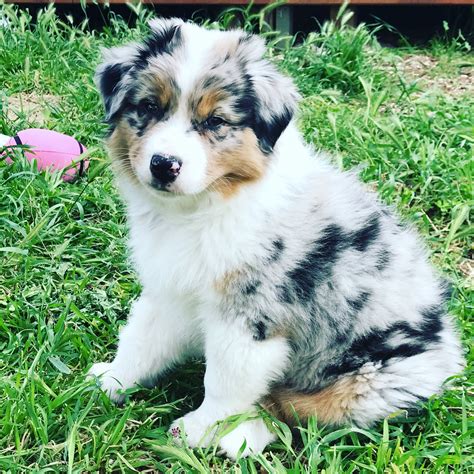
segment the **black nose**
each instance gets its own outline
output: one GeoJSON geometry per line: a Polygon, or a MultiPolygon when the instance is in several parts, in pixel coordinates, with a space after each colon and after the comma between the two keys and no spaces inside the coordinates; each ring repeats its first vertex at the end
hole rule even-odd
{"type": "Polygon", "coordinates": [[[162,185],[166,185],[172,183],[176,179],[179,174],[182,164],[181,160],[179,160],[171,156],[155,154],[152,157],[150,164],[150,170],[153,177],[158,183],[162,185]]]}

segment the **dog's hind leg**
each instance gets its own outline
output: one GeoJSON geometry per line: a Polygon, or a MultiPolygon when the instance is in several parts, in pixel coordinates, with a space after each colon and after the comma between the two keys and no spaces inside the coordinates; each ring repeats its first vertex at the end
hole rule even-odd
{"type": "MultiPolygon", "coordinates": [[[[441,391],[445,379],[450,375],[462,369],[462,361],[456,341],[447,341],[444,347],[428,350],[406,358],[394,357],[384,362],[368,363],[355,372],[339,377],[336,381],[322,389],[311,393],[294,391],[290,388],[275,389],[263,402],[264,406],[277,417],[291,424],[297,420],[304,423],[310,416],[315,416],[322,424],[335,426],[344,425],[354,425],[366,427],[385,417],[416,406],[420,402],[441,391]]],[[[448,333],[446,339],[452,339],[448,333]]]]}

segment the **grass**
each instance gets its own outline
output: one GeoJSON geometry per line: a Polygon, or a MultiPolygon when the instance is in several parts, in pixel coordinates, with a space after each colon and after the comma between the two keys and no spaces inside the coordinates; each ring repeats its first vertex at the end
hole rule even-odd
{"type": "MultiPolygon", "coordinates": [[[[112,358],[118,332],[140,287],[127,261],[126,239],[127,231],[122,205],[115,190],[102,144],[101,105],[91,76],[99,57],[99,48],[143,35],[148,12],[137,7],[134,27],[110,14],[108,27],[100,32],[89,31],[87,24],[75,25],[57,18],[52,7],[42,10],[35,22],[23,11],[3,5],[0,14],[9,26],[0,28],[0,133],[9,134],[36,124],[73,135],[89,147],[92,163],[88,175],[74,184],[64,184],[58,176],[38,172],[17,153],[13,166],[0,161],[0,255],[0,471],[5,472],[131,472],[145,469],[162,472],[271,472],[310,473],[391,472],[470,472],[473,464],[473,377],[471,352],[466,372],[453,380],[453,389],[428,401],[420,414],[387,419],[370,430],[342,429],[334,431],[317,425],[315,419],[292,434],[285,425],[277,424],[279,438],[264,455],[239,460],[235,465],[217,455],[213,449],[192,451],[172,446],[166,434],[169,423],[201,400],[203,364],[198,360],[178,369],[152,390],[138,390],[124,408],[114,407],[94,384],[83,379],[90,362],[112,358]],[[57,100],[44,102],[41,121],[14,105],[17,98],[56,96],[57,100]]],[[[320,35],[314,35],[291,50],[272,49],[269,54],[291,74],[302,88],[301,127],[307,139],[317,147],[333,152],[337,163],[344,168],[359,166],[363,179],[418,227],[428,242],[434,263],[451,278],[456,289],[450,305],[468,348],[474,335],[472,286],[465,274],[472,266],[469,208],[472,203],[472,161],[474,110],[473,95],[456,90],[440,93],[436,88],[440,79],[459,81],[460,73],[474,64],[462,42],[437,43],[422,51],[407,47],[396,50],[381,49],[366,28],[335,30],[327,24],[320,35]],[[409,57],[422,54],[434,58],[436,65],[419,78],[402,69],[409,57]]],[[[261,20],[257,15],[248,21],[249,27],[261,20]]]]}

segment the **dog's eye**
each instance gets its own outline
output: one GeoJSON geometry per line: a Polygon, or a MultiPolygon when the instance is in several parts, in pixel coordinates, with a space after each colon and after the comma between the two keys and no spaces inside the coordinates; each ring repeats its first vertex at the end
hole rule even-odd
{"type": "Polygon", "coordinates": [[[153,102],[147,102],[149,101],[138,103],[137,110],[139,116],[150,115],[161,115],[161,109],[159,105],[153,102]]]}
{"type": "Polygon", "coordinates": [[[203,122],[204,127],[211,129],[217,128],[225,124],[226,122],[223,118],[216,116],[212,116],[208,118],[203,122]]]}

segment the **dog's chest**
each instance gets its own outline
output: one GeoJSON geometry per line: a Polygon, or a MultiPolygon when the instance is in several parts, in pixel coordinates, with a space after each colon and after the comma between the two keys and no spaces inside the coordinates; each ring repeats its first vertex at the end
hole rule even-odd
{"type": "Polygon", "coordinates": [[[195,219],[176,221],[163,219],[152,224],[138,220],[131,221],[131,248],[140,278],[145,286],[151,285],[181,291],[201,291],[211,287],[226,274],[251,261],[258,252],[260,246],[253,227],[239,224],[238,220],[227,219],[201,220],[195,219]]]}

